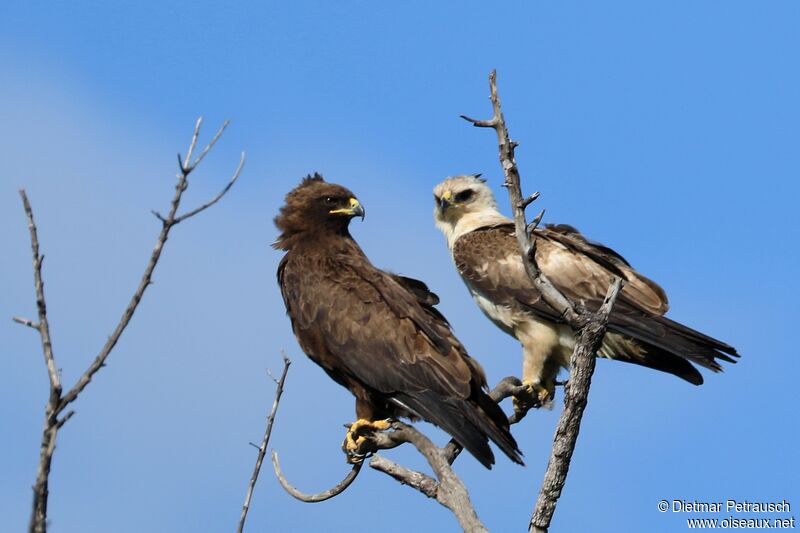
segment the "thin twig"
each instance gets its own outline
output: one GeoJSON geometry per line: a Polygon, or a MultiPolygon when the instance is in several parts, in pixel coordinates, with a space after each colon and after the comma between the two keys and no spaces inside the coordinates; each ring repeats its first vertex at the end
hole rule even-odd
{"type": "Polygon", "coordinates": [[[181,173],[187,173],[191,172],[191,160],[198,141],[200,130],[203,122],[203,118],[201,115],[196,121],[193,133],[185,158],[182,161],[180,154],[178,154],[179,166],[181,170],[181,173]]]}
{"type": "MultiPolygon", "coordinates": [[[[212,201],[177,219],[176,215],[182,196],[188,185],[187,177],[213,146],[227,125],[227,121],[191,166],[185,166],[181,160],[177,183],[168,216],[164,217],[157,212],[152,212],[162,223],[162,228],[140,283],[115,329],[94,360],[69,391],[62,396],[62,386],[53,351],[44,293],[44,285],[41,272],[44,256],[40,255],[38,236],[31,207],[24,189],[20,192],[29,227],[33,260],[34,279],[39,323],[24,318],[14,317],[13,321],[37,330],[42,340],[42,348],[50,384],[50,393],[46,408],[36,480],[33,489],[34,496],[29,531],[33,533],[45,533],[47,526],[47,506],[49,494],[49,478],[58,432],[75,413],[71,410],[58,417],[79,395],[103,366],[122,333],[128,325],[148,286],[152,284],[151,277],[160,257],[172,227],[179,222],[196,214],[217,202],[231,187],[238,177],[243,164],[241,160],[232,180],[212,201]]],[[[202,119],[197,120],[187,155],[186,162],[190,160],[196,145],[202,119]]]]}
{"type": "MultiPolygon", "coordinates": [[[[162,222],[162,228],[139,284],[116,327],[95,359],[74,385],[64,396],[58,410],[60,412],[76,399],[79,394],[91,381],[95,373],[100,370],[132,318],[146,290],[152,283],[151,278],[172,228],[182,220],[194,215],[217,202],[229,190],[240,174],[244,160],[243,155],[232,179],[219,195],[207,204],[191,211],[185,215],[178,217],[177,213],[184,193],[188,185],[188,176],[205,156],[227,126],[228,120],[223,125],[195,162],[190,167],[182,166],[179,173],[179,177],[167,216],[156,215],[162,222]]],[[[202,119],[198,118],[186,160],[187,161],[195,147],[202,119]]]]}
{"type": "Polygon", "coordinates": [[[340,494],[349,487],[358,475],[363,465],[363,461],[355,463],[344,479],[331,488],[321,492],[311,494],[301,492],[289,483],[281,469],[277,452],[273,449],[272,456],[272,462],[275,473],[283,489],[293,497],[306,503],[318,503],[332,498],[340,494]]]}
{"type": "Polygon", "coordinates": [[[31,328],[34,329],[39,329],[39,324],[34,322],[31,320],[26,318],[20,317],[12,317],[12,320],[17,323],[31,328]]]}
{"type": "Polygon", "coordinates": [[[51,396],[60,397],[61,391],[60,377],[55,362],[49,328],[44,290],[44,283],[42,277],[42,265],[45,257],[40,254],[38,235],[31,206],[25,191],[20,189],[19,193],[21,197],[28,223],[31,244],[37,308],[39,322],[36,328],[40,334],[42,345],[42,350],[45,360],[51,387],[51,396]]]}
{"type": "Polygon", "coordinates": [[[52,456],[55,448],[58,429],[64,424],[57,419],[62,389],[59,373],[55,361],[50,334],[42,275],[42,265],[44,257],[40,254],[38,234],[31,205],[24,190],[19,190],[28,223],[31,244],[36,298],[39,322],[35,326],[29,319],[16,322],[35,328],[40,335],[44,357],[49,379],[49,396],[45,411],[45,417],[35,484],[33,488],[33,502],[31,519],[29,528],[32,533],[44,533],[46,529],[47,505],[49,493],[49,475],[52,463],[52,456]]]}
{"type": "Polygon", "coordinates": [[[245,162],[246,156],[244,152],[241,152],[240,161],[231,179],[221,191],[214,197],[206,203],[182,215],[175,218],[174,223],[175,225],[189,218],[194,216],[218,202],[228,191],[234,184],[237,180],[241,172],[245,162]]]}
{"type": "MultiPolygon", "coordinates": [[[[225,120],[210,142],[205,147],[197,158],[186,170],[187,174],[195,169],[210,151],[214,146],[230,123],[229,120],[225,120]]],[[[185,159],[185,164],[190,164],[190,152],[185,159]]],[[[199,118],[195,131],[199,131],[200,124],[202,119],[199,118]]]]}
{"type": "Polygon", "coordinates": [[[267,419],[265,432],[258,450],[257,458],[253,472],[251,476],[241,514],[237,531],[238,533],[242,533],[257,479],[264,459],[271,434],[274,421],[283,391],[286,378],[289,368],[291,364],[291,360],[284,354],[282,354],[284,365],[282,373],[277,383],[274,401],[269,415],[267,419]]]}

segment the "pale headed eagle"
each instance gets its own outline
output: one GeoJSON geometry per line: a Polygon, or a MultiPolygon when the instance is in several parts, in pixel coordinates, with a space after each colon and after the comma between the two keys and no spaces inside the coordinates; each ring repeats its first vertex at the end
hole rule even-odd
{"type": "Polygon", "coordinates": [[[348,451],[354,451],[366,432],[388,428],[386,419],[400,417],[420,418],[441,427],[489,469],[495,460],[487,440],[492,440],[513,461],[521,463],[520,453],[504,413],[486,392],[486,378],[479,364],[471,358],[451,330],[447,321],[434,306],[439,300],[422,282],[388,273],[373,266],[347,229],[354,216],[364,216],[364,209],[352,192],[342,186],[325,182],[319,174],[307,177],[288,194],[275,222],[281,233],[274,247],[286,251],[278,269],[278,282],[294,332],[303,351],[335,381],[350,390],[356,398],[357,422],[352,425],[345,441],[348,451]]]}
{"type": "MultiPolygon", "coordinates": [[[[499,328],[519,340],[523,349],[523,380],[542,404],[553,397],[556,377],[560,369],[568,366],[575,343],[575,333],[541,297],[524,270],[512,221],[500,213],[492,191],[478,175],[450,177],[434,188],[436,225],[444,233],[456,268],[483,313],[499,328]]],[[[598,356],[633,363],[673,374],[695,385],[703,384],[702,375],[691,363],[716,371],[722,370],[717,359],[733,362],[738,355],[733,347],[662,316],[668,311],[667,296],[661,287],[635,270],[626,260],[612,249],[587,239],[569,225],[549,225],[535,230],[537,262],[541,270],[559,290],[573,302],[581,303],[591,310],[598,309],[615,274],[626,281],[609,318],[608,329],[598,356]]]]}

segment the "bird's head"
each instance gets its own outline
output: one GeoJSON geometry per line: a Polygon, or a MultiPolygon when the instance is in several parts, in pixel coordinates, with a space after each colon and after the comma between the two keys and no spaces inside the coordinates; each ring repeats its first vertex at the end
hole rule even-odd
{"type": "Polygon", "coordinates": [[[488,212],[497,213],[497,204],[491,190],[484,180],[480,178],[480,174],[449,177],[434,188],[434,200],[436,205],[434,211],[434,217],[437,224],[443,231],[454,228],[462,218],[471,214],[482,214],[488,212]]]}
{"type": "Polygon", "coordinates": [[[282,233],[275,244],[275,248],[288,249],[292,236],[309,231],[330,231],[336,233],[346,233],[350,220],[357,215],[363,219],[365,215],[364,208],[351,191],[340,185],[326,182],[321,175],[315,173],[304,178],[301,183],[286,195],[284,205],[273,221],[282,233]]]}

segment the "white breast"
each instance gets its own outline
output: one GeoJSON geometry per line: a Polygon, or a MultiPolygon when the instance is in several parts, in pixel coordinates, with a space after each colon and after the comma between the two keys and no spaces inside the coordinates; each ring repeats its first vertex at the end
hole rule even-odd
{"type": "Polygon", "coordinates": [[[521,321],[525,319],[524,314],[520,311],[504,305],[497,305],[489,299],[475,291],[470,287],[470,292],[479,307],[486,316],[496,325],[501,329],[510,335],[517,337],[515,332],[521,321]]]}

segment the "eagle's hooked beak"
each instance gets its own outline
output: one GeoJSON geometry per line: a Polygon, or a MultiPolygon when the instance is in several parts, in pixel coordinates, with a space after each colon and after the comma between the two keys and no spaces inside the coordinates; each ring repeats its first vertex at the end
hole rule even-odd
{"type": "Polygon", "coordinates": [[[365,216],[365,209],[356,198],[349,198],[349,207],[329,211],[330,214],[342,214],[352,216],[360,216],[363,220],[365,216]]]}
{"type": "Polygon", "coordinates": [[[449,208],[452,204],[452,192],[448,190],[443,193],[441,197],[439,206],[440,212],[443,212],[449,208]]]}

